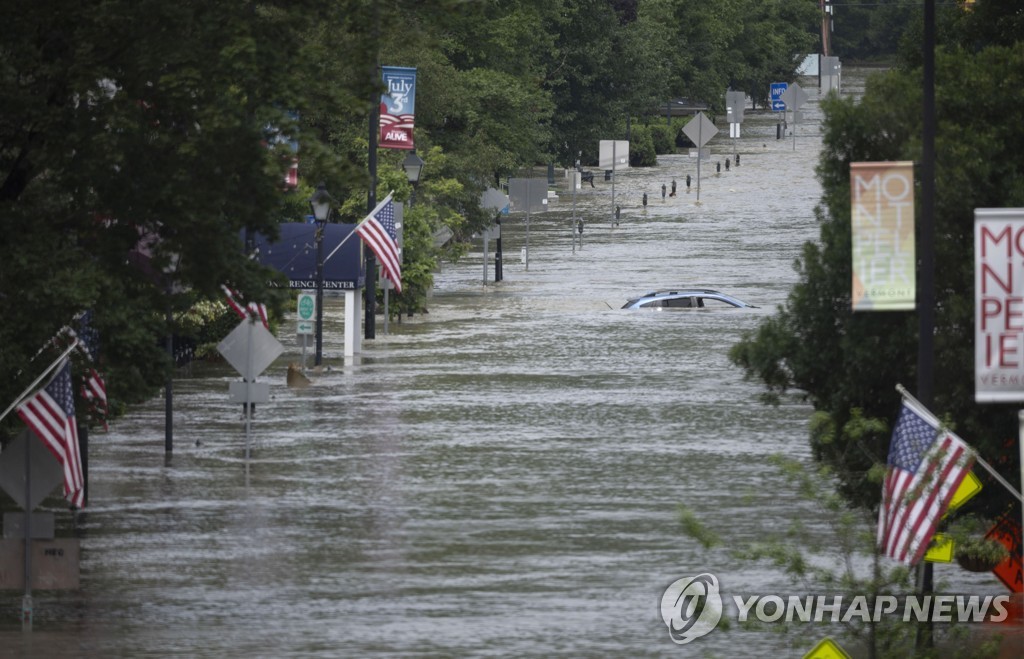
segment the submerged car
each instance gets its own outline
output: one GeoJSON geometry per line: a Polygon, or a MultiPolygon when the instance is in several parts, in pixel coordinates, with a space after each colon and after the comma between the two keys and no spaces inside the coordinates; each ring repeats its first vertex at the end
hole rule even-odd
{"type": "Polygon", "coordinates": [[[744,308],[758,308],[752,305],[729,295],[714,290],[704,289],[690,289],[680,288],[669,290],[654,291],[637,298],[631,299],[621,308],[626,309],[673,309],[744,308]]]}

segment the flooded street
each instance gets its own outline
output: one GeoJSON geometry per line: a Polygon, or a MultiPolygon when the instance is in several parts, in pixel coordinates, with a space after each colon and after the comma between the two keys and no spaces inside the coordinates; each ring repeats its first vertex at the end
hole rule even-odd
{"type": "MultiPolygon", "coordinates": [[[[618,172],[615,187],[622,223],[612,226],[611,186],[600,173],[576,195],[577,212],[586,220],[582,250],[571,243],[572,194],[559,176],[559,199],[548,213],[530,215],[529,270],[520,260],[526,216],[504,219],[504,282],[484,284],[479,240],[467,258],[438,272],[428,312],[382,327],[355,359],[344,360],[341,299],[327,301],[324,373],[306,390],[285,387],[286,366],[302,359],[290,317],[277,333],[287,350],[260,379],[271,383],[271,402],[256,411],[252,460],[245,461],[245,425],[226,393],[236,373],[226,364],[197,364],[174,381],[174,453],[164,461],[164,402],[159,397],[116,422],[108,434],[93,434],[90,449],[90,506],[78,522],[82,540],[81,591],[35,593],[35,631],[20,632],[18,594],[5,597],[0,612],[0,656],[366,657],[371,656],[800,656],[833,629],[810,627],[795,652],[784,635],[732,626],[683,647],[672,644],[658,609],[664,588],[680,577],[710,572],[731,592],[802,592],[781,571],[733,558],[731,551],[768,534],[783,534],[794,519],[822,527],[821,515],[790,488],[766,458],[778,452],[811,464],[806,431],[811,409],[794,398],[775,408],[760,405],[758,383],[746,382],[727,358],[728,348],[784,301],[797,276],[792,266],[804,242],[819,235],[813,209],[821,194],[813,172],[821,146],[817,88],[807,79],[808,115],[793,137],[776,141],[776,115],[749,112],[735,147],[723,121],[702,169],[700,204],[696,203],[696,160],[684,155],[660,156],[656,167],[618,172]],[[621,310],[626,300],[648,291],[683,284],[718,289],[760,308],[669,313],[621,310]],[[723,546],[706,550],[684,533],[678,518],[683,503],[722,538],[723,546]],[[662,201],[661,186],[676,178],[679,195],[662,201]],[[742,164],[724,167],[737,149],[742,164]]],[[[58,511],[58,534],[71,535],[69,514],[58,511]]],[[[853,71],[844,80],[846,94],[864,84],[853,71]]],[[[936,580],[958,578],[937,568],[936,580]]]]}

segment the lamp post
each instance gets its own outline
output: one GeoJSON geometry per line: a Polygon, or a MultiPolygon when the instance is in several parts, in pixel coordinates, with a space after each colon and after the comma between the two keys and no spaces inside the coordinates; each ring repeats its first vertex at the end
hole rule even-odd
{"type": "MultiPolygon", "coordinates": [[[[409,208],[413,205],[415,198],[415,194],[423,167],[425,163],[414,151],[410,151],[402,163],[402,167],[413,190],[408,203],[409,208]]],[[[384,312],[385,334],[388,334],[388,322],[390,314],[389,307],[389,288],[384,288],[384,298],[385,308],[384,312]]],[[[399,227],[396,238],[401,241],[401,231],[399,227]]],[[[401,320],[401,316],[399,311],[399,323],[401,320]]]]}
{"type": "Polygon", "coordinates": [[[323,235],[326,223],[330,220],[333,199],[326,189],[324,184],[320,184],[309,201],[310,207],[317,225],[316,238],[317,253],[316,316],[315,366],[320,366],[322,362],[323,308],[323,269],[324,265],[323,244],[323,235]]]}
{"type": "Polygon", "coordinates": [[[402,166],[407,176],[408,181],[413,187],[413,196],[410,200],[410,206],[414,200],[415,190],[418,184],[421,172],[425,162],[412,150],[403,161],[402,166]]]}

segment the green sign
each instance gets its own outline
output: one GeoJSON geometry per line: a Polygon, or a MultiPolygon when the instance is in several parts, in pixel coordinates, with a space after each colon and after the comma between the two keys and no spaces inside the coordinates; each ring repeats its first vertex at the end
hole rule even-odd
{"type": "Polygon", "coordinates": [[[298,295],[297,304],[297,313],[298,317],[297,330],[297,334],[312,334],[314,330],[313,325],[313,320],[316,309],[316,303],[314,294],[312,292],[304,291],[298,295]]]}

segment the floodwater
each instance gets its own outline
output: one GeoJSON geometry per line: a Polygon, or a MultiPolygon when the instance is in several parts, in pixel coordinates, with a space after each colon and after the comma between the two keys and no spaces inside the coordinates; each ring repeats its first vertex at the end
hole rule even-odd
{"type": "MultiPolygon", "coordinates": [[[[174,455],[164,459],[164,400],[152,400],[91,439],[90,506],[76,524],[82,547],[80,591],[34,593],[34,632],[20,631],[20,593],[9,593],[0,609],[0,653],[15,656],[361,657],[376,656],[800,656],[836,629],[813,625],[787,635],[730,625],[682,647],[671,642],[658,606],[666,586],[681,577],[714,573],[725,592],[803,594],[806,589],[770,566],[737,559],[732,552],[769,535],[785,535],[794,521],[826,533],[824,514],[799,496],[767,459],[780,453],[809,465],[808,408],[794,396],[775,409],[758,403],[760,389],[727,360],[729,347],[783,303],[796,278],[793,265],[805,241],[817,239],[815,166],[821,146],[817,88],[806,79],[810,102],[795,137],[776,140],[777,115],[748,112],[741,137],[733,143],[724,124],[701,171],[700,205],[696,203],[696,160],[685,155],[659,157],[657,167],[617,172],[615,190],[622,221],[613,227],[611,185],[599,175],[576,195],[576,212],[586,220],[582,248],[571,243],[573,197],[562,179],[550,212],[530,215],[529,270],[519,257],[527,239],[523,215],[504,220],[504,282],[484,284],[481,248],[438,273],[429,311],[382,328],[355,359],[344,360],[341,300],[328,300],[325,340],[326,371],[306,390],[285,387],[286,366],[302,359],[290,318],[278,332],[287,352],[264,373],[273,399],[256,411],[251,460],[245,458],[245,426],[226,393],[236,375],[228,365],[197,364],[175,378],[174,455]],[[757,305],[760,309],[653,312],[620,310],[627,297],[679,284],[715,288],[757,305]],[[678,517],[684,504],[723,540],[708,550],[684,533],[678,517]],[[678,197],[661,199],[661,185],[677,180],[678,197]]],[[[857,93],[864,76],[847,71],[845,93],[857,93]]],[[[63,534],[73,533],[69,516],[52,501],[63,534]]],[[[1000,595],[988,577],[974,585],[1000,595]]],[[[938,568],[937,581],[960,574],[938,568]]]]}

